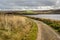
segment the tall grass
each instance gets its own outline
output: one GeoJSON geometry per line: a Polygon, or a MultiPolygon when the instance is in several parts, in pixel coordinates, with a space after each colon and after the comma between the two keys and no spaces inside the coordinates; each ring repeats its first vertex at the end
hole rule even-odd
{"type": "Polygon", "coordinates": [[[36,36],[35,35],[37,35],[37,25],[32,20],[29,19],[30,18],[23,17],[18,15],[0,15],[0,40],[35,40],[36,39],[36,36]],[[36,26],[35,25],[36,25],[36,26]],[[34,35],[33,35],[34,34],[34,35]],[[32,37],[33,36],[33,37],[32,37]]]}

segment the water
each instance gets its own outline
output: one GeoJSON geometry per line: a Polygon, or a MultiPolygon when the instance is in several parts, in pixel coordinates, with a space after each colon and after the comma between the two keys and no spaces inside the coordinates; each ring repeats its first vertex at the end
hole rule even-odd
{"type": "Polygon", "coordinates": [[[41,14],[39,15],[26,15],[29,16],[38,18],[42,18],[51,19],[56,20],[60,20],[60,14],[41,14]]]}

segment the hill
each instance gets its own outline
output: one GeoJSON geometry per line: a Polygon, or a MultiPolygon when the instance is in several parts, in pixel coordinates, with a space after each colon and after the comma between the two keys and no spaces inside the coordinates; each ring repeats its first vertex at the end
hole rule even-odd
{"type": "Polygon", "coordinates": [[[53,9],[49,10],[28,10],[16,11],[0,11],[0,13],[7,14],[21,14],[19,15],[23,14],[21,15],[26,15],[30,14],[28,15],[37,14],[60,14],[60,9],[53,9]]]}

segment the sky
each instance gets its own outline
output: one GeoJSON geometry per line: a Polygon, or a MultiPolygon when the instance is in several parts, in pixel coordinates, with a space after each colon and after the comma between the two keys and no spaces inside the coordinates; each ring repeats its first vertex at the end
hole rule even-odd
{"type": "Polygon", "coordinates": [[[60,0],[0,0],[0,9],[15,9],[15,8],[19,9],[19,8],[27,6],[28,7],[32,7],[45,6],[53,6],[57,7],[60,6],[60,0]]]}

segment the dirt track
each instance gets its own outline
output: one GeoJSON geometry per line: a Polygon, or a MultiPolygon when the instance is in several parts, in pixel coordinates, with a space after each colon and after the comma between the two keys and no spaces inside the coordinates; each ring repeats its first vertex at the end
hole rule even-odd
{"type": "Polygon", "coordinates": [[[38,26],[38,30],[37,39],[35,40],[60,40],[60,36],[50,27],[44,23],[39,21],[34,21],[36,22],[38,26]]]}

